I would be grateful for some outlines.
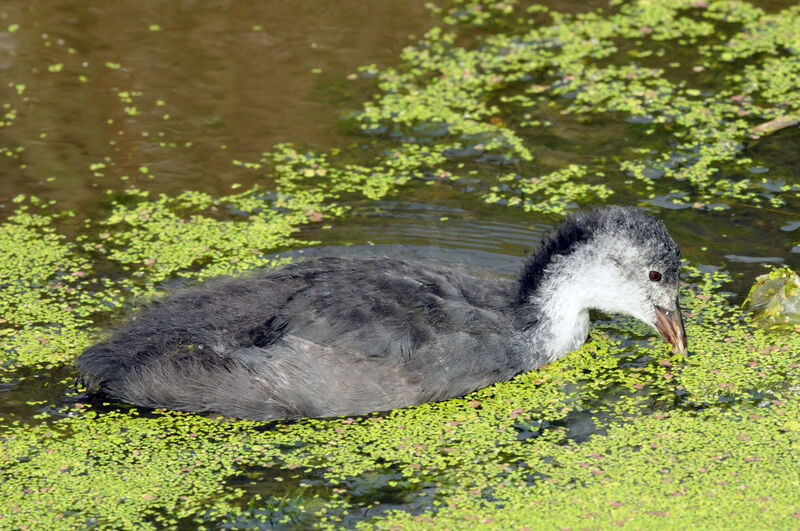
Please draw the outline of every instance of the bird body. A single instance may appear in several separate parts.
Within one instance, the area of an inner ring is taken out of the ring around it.
[[[456,397],[541,366],[579,347],[589,330],[589,308],[628,313],[656,327],[677,349],[685,351],[686,343],[677,302],[678,251],[662,223],[634,208],[613,207],[572,215],[528,256],[517,281],[477,278],[459,270],[389,258],[319,258],[240,278],[219,279],[154,301],[105,341],[87,349],[75,362],[89,390],[143,406],[195,411],[213,411],[244,418],[267,419],[353,415]],[[659,282],[647,277],[658,271]]]

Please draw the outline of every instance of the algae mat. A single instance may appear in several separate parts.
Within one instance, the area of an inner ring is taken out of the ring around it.
[[[148,527],[255,528],[329,527],[434,528],[751,527],[795,529],[800,525],[800,330],[763,331],[740,309],[750,261],[797,264],[800,179],[796,166],[800,63],[800,6],[707,0],[642,2],[591,4],[576,11],[525,2],[462,1],[430,8],[434,28],[402,50],[389,66],[368,65],[340,76],[321,72],[316,94],[355,106],[338,120],[351,145],[321,150],[281,143],[252,158],[229,156],[233,179],[225,193],[171,184],[154,159],[180,158],[198,148],[208,157],[225,157],[231,147],[183,138],[195,126],[176,101],[138,81],[125,56],[106,58],[95,78],[82,71],[82,43],[13,19],[19,12],[2,12],[3,40],[45,51],[48,64],[34,71],[36,83],[11,78],[3,92],[0,148],[10,168],[44,183],[64,180],[31,170],[27,152],[56,132],[45,127],[32,140],[18,134],[53,85],[85,99],[104,91],[116,98],[105,122],[112,132],[145,129],[136,143],[108,142],[107,154],[90,164],[87,182],[98,183],[89,208],[66,210],[58,200],[20,185],[11,192],[0,231],[0,399],[0,528]],[[354,418],[265,423],[70,401],[71,361],[126,311],[170,288],[284,262],[281,251],[338,241],[355,226],[375,220],[391,198],[423,201],[433,213],[437,204],[459,205],[436,218],[445,228],[450,218],[515,220],[519,227],[549,225],[577,207],[605,202],[636,203],[666,218],[685,252],[682,300],[691,354],[677,358],[644,326],[626,318],[598,316],[587,345],[554,364],[456,400]],[[166,20],[141,25],[139,39],[169,39],[171,28]],[[268,39],[268,31],[247,19],[231,39]],[[697,242],[698,227],[728,227]],[[14,47],[5,47],[5,63],[22,62]]]

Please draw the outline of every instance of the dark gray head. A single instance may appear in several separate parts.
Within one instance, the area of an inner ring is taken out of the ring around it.
[[[528,256],[518,281],[518,302],[523,305],[532,303],[541,308],[545,314],[562,315],[567,311],[584,312],[590,308],[631,315],[654,327],[679,351],[686,352],[686,341],[678,303],[680,252],[662,222],[636,208],[613,206],[573,214],[542,241],[537,249]]]

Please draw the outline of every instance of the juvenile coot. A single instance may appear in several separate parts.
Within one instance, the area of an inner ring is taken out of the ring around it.
[[[633,207],[609,207],[571,215],[526,258],[517,281],[480,279],[449,268],[394,259],[318,258],[241,278],[217,280],[169,296],[136,313],[130,323],[114,332],[113,337],[86,350],[75,362],[89,390],[145,407],[214,412],[251,419],[270,419],[354,415],[456,397],[537,368],[579,347],[587,337],[590,308],[628,314],[656,328],[677,351],[686,352],[687,344],[678,302],[679,250],[661,222]]]

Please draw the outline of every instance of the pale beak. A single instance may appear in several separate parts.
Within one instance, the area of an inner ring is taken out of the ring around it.
[[[687,355],[687,339],[678,300],[676,298],[675,305],[675,310],[666,310],[660,307],[656,306],[656,321],[655,326],[667,342],[673,346],[673,352]]]

